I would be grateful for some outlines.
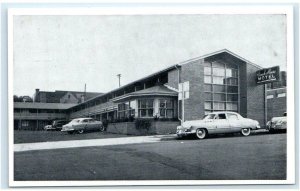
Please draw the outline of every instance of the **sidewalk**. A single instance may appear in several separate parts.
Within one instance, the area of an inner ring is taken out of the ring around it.
[[[144,143],[148,143],[159,142],[164,137],[168,135],[155,135],[153,136],[144,136],[130,137],[114,138],[98,139],[80,140],[60,141],[50,142],[28,143],[18,144],[14,144],[14,152],[30,151],[37,150],[57,149],[66,148],[86,147],[97,146],[119,145],[128,144]],[[172,136],[175,138],[175,135],[169,135]]]

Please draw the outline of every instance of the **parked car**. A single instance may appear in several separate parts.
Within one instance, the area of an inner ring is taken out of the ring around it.
[[[54,120],[52,124],[52,128],[55,130],[60,131],[62,128],[62,126],[70,122],[69,120]]]
[[[70,122],[68,124],[64,125],[63,126],[61,131],[64,131],[69,133],[70,134],[74,133],[75,132],[79,132],[77,133],[81,134],[86,131],[93,130],[105,131],[103,130],[105,129],[102,122],[100,121],[95,120],[91,118],[77,118],[75,119],[74,119]]]
[[[237,113],[224,111],[225,112],[213,112],[207,115],[201,120],[186,121],[182,125],[177,127],[177,136],[180,137],[192,134],[196,135],[197,138],[202,139],[206,138],[208,134],[229,133],[235,133],[240,132],[242,135],[247,136],[251,134],[251,130],[255,130],[260,128],[259,122],[255,120],[244,118]]]
[[[44,128],[45,132],[46,131],[56,130],[51,126],[53,125],[46,125]]]
[[[274,133],[274,132],[282,130],[286,130],[287,128],[287,113],[285,112],[282,117],[274,117],[269,121],[267,123],[266,127],[269,131],[270,133]]]

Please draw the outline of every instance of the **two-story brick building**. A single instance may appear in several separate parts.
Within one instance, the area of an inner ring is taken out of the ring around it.
[[[184,108],[185,120],[199,119],[208,112],[225,110],[238,112],[243,116],[258,120],[261,124],[265,124],[264,105],[265,107],[264,94],[264,85],[257,85],[255,79],[257,70],[262,68],[227,50],[222,50],[217,52],[176,64],[153,74],[91,99],[68,109],[67,112],[71,118],[86,116],[91,116],[101,120],[106,119],[110,120],[118,118],[133,116],[137,118],[152,118],[157,115],[160,118],[176,118],[181,116],[181,101],[178,101],[178,83],[189,82],[189,87],[188,97],[184,102]]]
[[[149,118],[172,119],[181,119],[182,115],[182,100],[178,100],[179,90],[179,84],[184,83],[188,84],[188,92],[185,93],[184,106],[184,112],[185,120],[199,119],[207,113],[214,111],[234,111],[239,113],[243,116],[258,120],[263,127],[266,121],[265,98],[265,85],[256,85],[256,73],[261,67],[225,49],[220,51],[192,59],[176,64],[111,91],[86,100],[82,103],[80,103],[65,109],[66,118],[91,117],[102,120],[113,121],[117,119],[132,118]]]

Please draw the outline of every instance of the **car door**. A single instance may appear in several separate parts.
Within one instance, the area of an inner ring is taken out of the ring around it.
[[[216,127],[216,133],[225,133],[229,131],[230,126],[225,113],[218,113],[215,117],[214,122],[213,122]]]
[[[89,125],[89,129],[96,129],[96,123],[94,122],[96,122],[94,119],[90,119],[89,122],[88,127]]]
[[[80,129],[88,129],[88,125],[89,119],[83,119],[81,122]]]
[[[203,119],[205,125],[204,125],[206,129],[207,129],[209,133],[215,133],[217,131],[217,127],[215,123],[215,118],[216,114],[208,114],[204,119],[204,121]]]
[[[242,127],[243,127],[242,120],[239,119],[238,115],[237,115],[233,113],[227,113],[227,117],[230,127],[231,131],[234,132],[239,132]]]

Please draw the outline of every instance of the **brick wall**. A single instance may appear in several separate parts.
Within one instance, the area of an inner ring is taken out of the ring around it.
[[[167,85],[176,89],[178,89],[178,71],[179,70],[175,69],[168,72],[168,81]]]
[[[182,65],[181,70],[182,70],[181,75],[181,82],[189,81],[190,89],[190,93],[189,98],[185,100],[185,120],[193,120],[198,119],[204,116],[204,91],[203,93],[204,85],[204,73],[203,60],[197,60],[197,61]]]
[[[267,113],[268,117],[266,118],[269,120],[273,117],[279,117],[283,116],[283,113],[286,112],[286,97],[282,97],[278,98],[268,99],[267,104],[268,108]]]
[[[247,117],[247,87],[248,86],[244,85],[247,81],[247,78],[246,63],[244,63],[239,65],[239,81],[240,87],[239,85],[240,91],[240,99],[239,112],[243,117]]]
[[[267,94],[269,95],[273,95],[273,98],[269,99],[267,99],[267,109],[268,107],[267,114],[267,119],[269,120],[273,117],[278,117],[283,116],[283,113],[286,112],[287,106],[287,97],[278,97],[278,94],[282,93],[286,93],[286,89],[284,88],[279,88],[281,89],[268,90]]]
[[[250,64],[247,64],[246,68],[247,82],[246,80],[247,86],[247,117],[258,121],[263,128],[265,125],[265,114],[264,109],[265,105],[264,100],[264,85],[257,85],[255,80],[256,78],[256,71],[260,69]],[[243,86],[243,82],[241,82],[241,86]]]

